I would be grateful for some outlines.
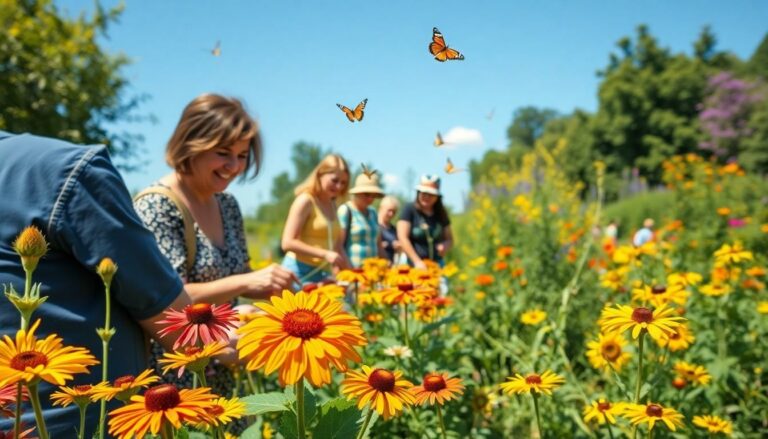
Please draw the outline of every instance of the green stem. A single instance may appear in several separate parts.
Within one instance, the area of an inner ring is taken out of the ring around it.
[[[533,397],[534,406],[536,418],[538,433],[539,431],[539,437],[543,439],[543,431],[541,427],[540,416],[539,408],[538,403],[538,394],[535,392],[531,392]]]
[[[653,439],[653,428],[649,428],[647,436],[648,439]]]
[[[439,423],[441,430],[443,439],[447,439],[447,435],[443,417],[440,404],[436,404],[437,411]]]
[[[373,409],[369,407],[368,412],[365,419],[363,424],[356,437],[356,439],[362,439],[364,436],[372,417],[373,411]]]
[[[634,399],[634,404],[639,404],[640,394],[643,378],[643,355],[645,331],[644,329],[639,336],[638,363],[638,374]]]
[[[208,387],[206,378],[205,377],[205,370],[203,369],[202,371],[194,373],[199,377],[199,378],[201,386],[204,387]]]
[[[295,386],[295,390],[297,407],[297,423],[298,439],[306,439],[305,427],[305,423],[304,396],[304,378],[302,377],[297,382]]]
[[[102,335],[103,359],[102,372],[102,381],[106,382],[108,378],[108,351],[110,332],[111,310],[110,282],[104,282],[106,299],[105,306],[105,319],[104,332]],[[106,400],[102,399],[100,403],[99,429],[99,439],[105,439],[106,408]]]
[[[606,424],[609,434],[610,439],[614,439],[614,435],[612,431],[612,429],[609,422],[606,422]]]
[[[79,405],[80,419],[80,423],[78,433],[78,439],[84,439],[85,419],[87,404],[82,404],[84,405]]]
[[[166,420],[164,420],[160,431],[162,439],[174,439],[175,434],[174,432],[173,425],[169,422]]]
[[[407,303],[403,303],[404,315],[404,336],[406,347],[410,348],[410,339],[408,327],[408,305]]]
[[[256,394],[259,393],[253,379],[252,373],[250,370],[246,370],[246,377],[250,390],[252,394]]]
[[[30,400],[32,404],[34,410],[37,427],[38,432],[40,439],[49,439],[47,429],[45,424],[45,420],[42,413],[42,409],[39,398],[37,385],[28,385],[27,386],[29,393]]]
[[[19,438],[21,431],[21,415],[22,403],[23,387],[20,381],[17,385],[17,390],[15,411],[14,432],[14,438]]]

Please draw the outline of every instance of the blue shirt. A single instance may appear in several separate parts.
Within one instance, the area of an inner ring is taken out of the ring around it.
[[[111,287],[112,299],[111,325],[116,328],[116,335],[111,339],[108,376],[110,380],[125,375],[136,375],[148,367],[148,353],[145,334],[137,322],[157,315],[173,302],[183,288],[181,280],[159,250],[152,233],[146,230],[134,210],[131,198],[120,175],[114,167],[104,146],[80,146],[57,140],[29,135],[13,135],[0,130],[0,285],[13,285],[18,294],[23,294],[25,276],[18,256],[12,248],[13,241],[26,226],[33,225],[41,230],[49,244],[49,252],[41,259],[32,280],[42,284],[41,295],[49,298],[32,316],[32,321],[42,319],[36,334],[39,339],[54,332],[64,339],[64,344],[85,347],[98,359],[102,359],[102,343],[95,330],[105,324],[105,294],[102,282],[94,270],[102,258],[109,257],[119,266]],[[75,437],[75,429],[79,424],[78,407],[73,404],[65,408],[51,408],[48,396],[55,388],[43,380],[39,387],[48,429],[52,437]],[[0,335],[14,336],[19,327],[19,314],[9,301],[0,297]],[[102,380],[101,364],[89,368],[90,374],[79,374],[65,385],[95,384]],[[98,422],[98,404],[89,407],[85,437],[91,437]],[[27,409],[23,418],[26,426],[34,426],[33,410]],[[12,420],[4,419],[0,421],[0,430],[12,429]],[[122,405],[114,399],[108,407],[115,408]]]

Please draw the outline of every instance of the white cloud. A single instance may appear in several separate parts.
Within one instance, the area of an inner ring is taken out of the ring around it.
[[[393,174],[385,173],[382,178],[382,181],[386,187],[388,191],[392,189],[398,188],[400,184],[400,179],[397,175]]]
[[[459,126],[455,126],[449,130],[442,136],[446,146],[452,146],[454,147],[459,145],[476,146],[482,146],[484,142],[482,135],[479,130]]]

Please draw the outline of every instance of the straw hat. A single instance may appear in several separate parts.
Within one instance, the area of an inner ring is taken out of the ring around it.
[[[384,192],[378,184],[378,178],[375,173],[370,177],[365,174],[361,174],[356,177],[354,186],[348,191],[351,194],[365,194],[367,193],[376,195],[382,197],[384,196]]]
[[[436,175],[432,175],[426,174],[421,176],[419,183],[415,188],[418,192],[421,192],[438,196],[441,196],[440,191],[440,178]]]

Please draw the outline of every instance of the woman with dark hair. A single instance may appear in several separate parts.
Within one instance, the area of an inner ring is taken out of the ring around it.
[[[426,265],[423,260],[428,259],[443,265],[443,257],[452,245],[453,239],[448,215],[441,198],[439,177],[434,175],[423,175],[416,187],[417,194],[414,202],[406,204],[397,225],[397,235],[402,249],[408,257],[409,264],[417,268],[425,269]]]

